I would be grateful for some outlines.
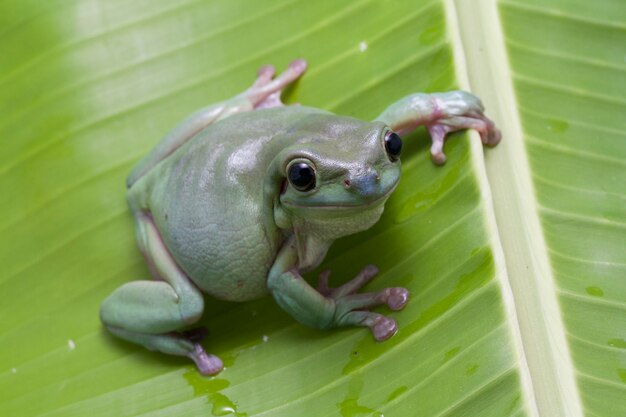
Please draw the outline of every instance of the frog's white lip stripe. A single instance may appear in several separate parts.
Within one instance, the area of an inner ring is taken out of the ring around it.
[[[376,199],[361,205],[306,205],[296,204],[288,202],[282,202],[282,204],[295,208],[302,209],[330,210],[352,210],[366,208],[377,204],[389,197],[390,194],[394,191],[400,181],[398,180],[389,190],[382,195]]]

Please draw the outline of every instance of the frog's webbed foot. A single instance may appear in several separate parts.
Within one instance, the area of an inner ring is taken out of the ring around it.
[[[254,109],[270,108],[284,106],[280,97],[283,89],[298,79],[305,71],[307,67],[307,62],[303,59],[299,59],[291,62],[286,70],[275,78],[275,68],[270,65],[263,66],[259,69],[257,78],[254,84],[244,93],[253,105]]]
[[[399,287],[386,288],[378,292],[366,293],[355,293],[378,274],[378,269],[372,265],[368,265],[353,279],[337,288],[329,288],[328,281],[331,272],[327,270],[319,274],[318,290],[322,295],[333,300],[335,304],[335,322],[337,326],[356,325],[369,327],[375,339],[381,341],[388,339],[396,333],[397,327],[395,320],[380,314],[371,312],[366,309],[379,305],[385,304],[391,309],[395,311],[402,309],[408,301],[409,293],[407,289]]]
[[[199,343],[194,343],[194,347],[193,351],[189,352],[187,356],[194,361],[197,367],[201,374],[206,375],[214,375],[220,372],[224,367],[222,360],[218,357],[212,354],[208,354]]]
[[[483,144],[492,147],[498,144],[501,139],[501,134],[492,121],[484,115],[484,108],[480,100],[472,94],[462,91],[456,91],[448,93],[434,94],[430,96],[433,103],[432,121],[425,124],[432,138],[431,155],[434,162],[439,165],[445,163],[446,159],[443,149],[445,137],[448,133],[463,129],[470,128],[478,131]]]
[[[220,358],[215,355],[206,352],[200,343],[202,340],[208,336],[208,330],[204,327],[198,327],[181,332],[182,337],[193,343],[193,349],[185,354],[186,356],[193,360],[201,374],[206,375],[214,375],[220,372],[223,368],[223,363]]]

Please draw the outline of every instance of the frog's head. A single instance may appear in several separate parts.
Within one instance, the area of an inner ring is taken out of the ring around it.
[[[324,114],[310,117],[292,129],[292,134],[298,136],[291,139],[291,144],[282,151],[275,161],[279,192],[274,204],[275,221],[281,228],[293,228],[299,242],[303,241],[303,235],[330,243],[337,238],[367,229],[379,220],[384,208],[384,204],[399,182],[400,176],[400,154],[402,143],[401,138],[382,123],[370,123],[350,118]]]

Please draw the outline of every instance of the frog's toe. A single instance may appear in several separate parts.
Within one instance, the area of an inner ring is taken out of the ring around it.
[[[381,315],[375,318],[373,323],[370,328],[374,337],[377,341],[383,341],[388,339],[394,335],[398,330],[396,321],[390,318]]]
[[[492,147],[497,145],[501,139],[501,133],[495,126],[494,122],[481,113],[482,114],[460,117],[456,117],[455,126],[455,131],[457,126],[460,128],[471,128],[477,130],[479,133],[483,144]]]
[[[274,66],[270,65],[262,65],[257,72],[257,78],[254,84],[253,83],[253,87],[259,87],[265,85],[270,82],[273,78],[275,74],[275,70]]]
[[[380,305],[385,304],[391,309],[395,311],[403,309],[409,300],[409,292],[406,288],[398,287],[390,287],[378,292],[349,294],[337,299],[337,310],[339,313],[343,312],[370,308]]]
[[[306,60],[302,59],[296,59],[289,64],[289,68],[295,73],[300,75],[306,71],[308,65]]]
[[[274,67],[270,66],[264,66],[259,69],[258,73],[258,77],[252,87],[247,90],[245,94],[252,104],[255,109],[278,107],[284,105],[280,100],[280,96],[283,89],[298,79],[306,70],[307,64],[304,59],[298,59],[291,62],[285,71],[281,73],[274,79]]]
[[[369,308],[384,304],[393,310],[400,310],[407,304],[409,297],[409,293],[407,289],[400,287],[391,287],[378,292],[350,294],[335,301],[335,322],[337,326],[356,325],[369,327],[376,340],[381,341],[385,340],[392,336],[397,330],[397,323],[392,319],[377,313],[368,311]]]
[[[499,129],[495,127],[495,124],[489,119],[485,117],[485,129],[480,132],[482,141],[485,145],[493,147],[497,145],[501,139],[501,133]]]
[[[431,158],[434,164],[439,165],[443,165],[446,163],[447,159],[446,155],[441,151],[437,151],[439,152],[431,152]]]
[[[332,288],[328,285],[330,274],[330,270],[324,270],[319,274],[317,290],[323,295],[334,299],[338,299],[357,292],[362,287],[375,277],[378,273],[378,268],[373,265],[368,265],[362,269],[356,277],[341,286],[336,288]]]
[[[394,335],[398,329],[397,322],[393,319],[380,314],[364,310],[353,310],[340,315],[337,321],[337,325],[342,326],[361,326],[368,327],[372,333],[373,337],[378,341],[383,341],[388,339]]]
[[[431,136],[432,142],[431,149],[430,149],[432,161],[437,165],[443,165],[447,159],[445,154],[443,151],[443,147],[445,139],[446,134],[449,132],[449,128],[447,126],[439,124],[428,125],[427,127]]]
[[[222,360],[218,357],[212,354],[207,354],[200,344],[196,343],[194,345],[194,350],[187,355],[195,362],[195,363],[200,373],[204,375],[214,375],[222,371],[224,367]]]
[[[407,289],[400,287],[394,287],[384,290],[388,293],[386,302],[389,308],[395,311],[403,309],[407,303],[409,298],[409,293]]]

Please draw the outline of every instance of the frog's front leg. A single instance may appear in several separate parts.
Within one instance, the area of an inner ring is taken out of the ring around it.
[[[419,93],[407,96],[394,103],[379,115],[375,120],[384,122],[392,129],[402,135],[414,129],[418,126],[423,125],[428,129],[432,139],[431,153],[433,161],[441,166],[446,160],[443,150],[444,139],[447,134],[461,129],[470,128],[476,129],[480,134],[483,144],[494,147],[501,140],[501,134],[492,121],[484,115],[484,108],[479,98],[470,93],[463,91],[451,91],[453,92],[427,94]]]
[[[204,300],[201,293],[174,261],[165,246],[157,229],[148,213],[141,212],[136,215],[139,245],[147,260],[150,268],[161,280],[149,281],[135,281],[123,285],[113,292],[101,305],[100,314],[101,320],[109,331],[122,339],[142,345],[147,348],[169,354],[188,357],[194,361],[202,374],[217,374],[223,367],[222,361],[216,356],[207,354],[198,342],[202,335],[198,332],[180,332],[179,330],[196,322],[201,318],[204,307]]]
[[[408,300],[408,291],[404,288],[387,288],[379,292],[365,293],[356,293],[356,291],[372,279],[377,273],[377,269],[371,265],[365,268],[352,280],[340,287],[331,290],[328,286],[329,271],[325,271],[321,275],[317,291],[304,280],[296,269],[297,259],[297,250],[294,242],[289,241],[282,248],[268,276],[268,288],[278,304],[298,321],[311,327],[323,329],[347,326],[365,326],[370,328],[375,339],[381,341],[388,339],[398,330],[395,320],[380,314],[367,311],[368,308],[383,304],[394,310],[401,310]]]

